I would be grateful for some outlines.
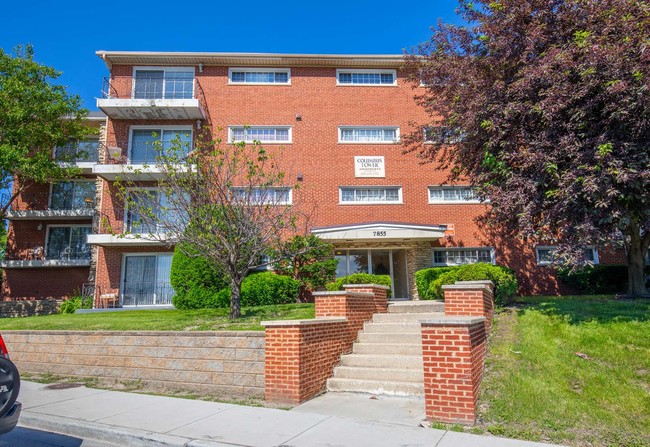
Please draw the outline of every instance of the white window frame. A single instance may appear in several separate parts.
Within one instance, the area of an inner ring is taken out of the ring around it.
[[[432,190],[439,190],[464,189],[472,189],[469,185],[442,186],[441,186],[432,185],[427,187],[428,203],[431,204],[478,204],[483,203],[477,198],[469,200],[435,200],[431,198],[431,194]],[[443,196],[444,198],[444,191]]]
[[[271,68],[273,67],[266,68],[254,67],[256,68],[238,67],[229,67],[228,72],[228,85],[267,85],[282,86],[291,85],[291,68]],[[261,73],[272,72],[276,73],[280,72],[287,73],[288,79],[286,83],[272,82],[238,82],[232,80],[232,73],[241,71],[246,72],[257,73]]]
[[[535,246],[535,254],[537,265],[542,266],[552,265],[555,264],[553,261],[540,261],[539,256],[539,250],[549,250],[553,251],[557,249],[557,246],[551,246],[545,245],[547,246]],[[595,265],[599,264],[599,256],[598,251],[594,246],[589,246],[584,249],[593,251],[593,264]]]
[[[196,98],[196,72],[194,66],[188,67],[176,67],[154,66],[134,66],[132,72],[132,84],[131,97],[133,100],[135,95],[136,81],[136,71],[163,71],[163,81],[166,72],[181,72],[192,73],[193,78],[192,87],[192,98]],[[165,93],[165,82],[163,82],[163,94],[161,99],[164,99]]]
[[[55,227],[59,228],[62,227],[66,228],[79,227],[86,227],[91,229],[91,235],[92,233],[92,224],[49,224],[46,226],[45,243],[43,249],[43,255],[46,260],[48,255],[47,250],[49,245],[50,229]],[[88,245],[87,239],[86,244]],[[91,252],[92,254],[92,247]]]
[[[336,69],[336,86],[369,87],[397,87],[397,71],[394,69]],[[393,77],[393,83],[389,84],[375,84],[353,83],[340,83],[340,73],[359,73],[364,74],[368,73],[375,74],[391,74]]]
[[[365,144],[369,145],[394,144],[399,144],[400,140],[400,126],[356,126],[352,125],[348,126],[344,125],[342,126],[338,126],[338,144]],[[344,130],[348,129],[357,130],[366,130],[370,129],[383,130],[395,130],[395,140],[387,141],[353,141],[343,140],[342,135]]]
[[[447,141],[441,142],[430,139],[428,139],[427,135],[427,131],[434,128],[439,127],[444,127],[449,128],[446,126],[425,126],[422,128],[423,132],[423,144],[437,144],[448,145],[448,146],[457,144],[464,140],[464,134],[460,134],[455,136],[456,137]]]
[[[125,273],[126,263],[125,261],[126,257],[135,256],[156,256],[156,272],[157,274],[158,262],[158,256],[171,255],[173,259],[174,252],[123,252],[122,255],[122,261],[120,269],[119,295],[120,303],[121,305],[123,298],[123,293],[125,281]],[[137,306],[125,306],[128,308],[132,307],[137,308]],[[151,282],[157,282],[157,278],[156,281]]]
[[[398,205],[403,204],[403,190],[402,186],[398,185],[382,185],[378,186],[374,185],[373,186],[365,185],[356,185],[352,186],[348,185],[349,186],[339,186],[339,205],[394,205],[392,204]],[[396,187],[398,190],[398,201],[343,201],[343,190],[346,189],[379,189],[377,190],[386,189],[395,189]]]
[[[452,266],[465,265],[467,264],[445,263],[435,263],[435,252],[463,251],[480,250],[490,250],[490,263],[495,266],[496,260],[495,251],[494,247],[437,247],[432,249],[432,266]]]
[[[129,134],[127,156],[127,164],[132,164],[131,160],[132,158],[133,130],[159,130],[161,131],[166,130],[185,131],[189,131],[190,136],[191,140],[191,145],[188,152],[191,152],[194,148],[194,135],[193,130],[194,130],[192,125],[135,125],[129,127]],[[159,136],[159,141],[162,141],[162,131]]]
[[[49,184],[48,205],[48,209],[52,209],[53,187],[55,183],[68,183],[72,182],[77,183],[95,183],[96,185],[96,180],[91,178],[79,178],[75,179],[62,180],[56,182],[52,182]],[[98,201],[97,200],[97,184],[95,188],[95,193],[94,202]],[[91,208],[94,209],[95,205]]]
[[[293,205],[293,188],[290,186],[275,186],[264,188],[255,186],[251,187],[245,186],[233,186],[230,190],[246,190],[250,188],[254,190],[260,190],[264,189],[271,190],[288,190],[288,201],[274,201],[268,202],[252,203],[252,205],[276,205],[280,206],[285,205]]]
[[[233,129],[237,128],[254,129],[288,129],[288,141],[266,140],[258,140],[264,144],[278,144],[282,145],[287,144],[292,144],[292,126],[288,125],[228,125],[228,142],[232,142],[234,137],[233,136]],[[245,143],[250,144],[254,140],[244,140]],[[241,140],[233,140],[236,142],[241,142]]]
[[[155,191],[160,194],[165,191],[158,187],[139,187],[135,186],[126,188],[127,198],[134,192]],[[128,203],[125,203],[124,207],[123,216],[123,233],[128,231],[132,234],[137,234],[142,235],[148,233],[135,233],[129,229],[129,214]],[[163,233],[155,233],[158,235],[163,235]],[[159,202],[160,198],[157,199]]]

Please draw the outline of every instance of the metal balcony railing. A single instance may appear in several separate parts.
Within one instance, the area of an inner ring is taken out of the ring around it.
[[[54,151],[54,156],[55,160],[76,163],[86,162],[97,163],[99,158],[99,141],[82,141],[77,143],[70,143],[64,146],[56,147]]]
[[[161,157],[169,157],[181,163],[183,163],[187,154],[192,150],[192,142],[183,142],[180,148],[176,145],[169,143],[156,144],[152,142],[140,143],[125,141],[118,141],[105,144],[106,156],[101,164],[149,164],[154,165],[160,161]]]
[[[11,244],[7,247],[4,258],[5,261],[89,261],[91,258],[91,247],[84,242],[70,243],[58,243],[50,241],[46,244],[31,242],[29,243]]]
[[[96,287],[98,297],[115,294],[119,296],[119,306],[144,306],[171,305],[174,294],[173,288],[169,282],[161,281],[131,281],[127,280],[120,284],[101,284]]]
[[[85,191],[77,190],[62,192],[56,192],[48,193],[44,192],[28,193],[21,194],[12,201],[10,205],[9,211],[77,211],[94,210],[96,202],[96,196],[94,186],[92,190]],[[11,198],[12,194],[1,194],[0,203],[7,203]]]
[[[117,76],[107,77],[103,78],[102,95],[103,98],[114,99],[198,99],[197,91],[201,89],[197,81],[191,73],[176,73],[170,72],[162,76],[158,77],[136,78],[129,76]]]

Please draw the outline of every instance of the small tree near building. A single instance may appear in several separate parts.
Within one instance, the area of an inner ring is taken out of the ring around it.
[[[170,145],[162,146],[158,141],[153,148],[158,153],[155,165],[161,173],[155,190],[141,188],[136,184],[122,180],[117,182],[127,210],[126,230],[123,237],[142,237],[173,245],[190,257],[200,256],[208,260],[220,275],[227,279],[231,289],[230,318],[240,317],[241,286],[245,277],[252,271],[268,265],[269,251],[280,244],[283,238],[291,234],[305,216],[292,202],[292,197],[297,194],[298,186],[290,183],[280,165],[282,148],[268,151],[257,141],[250,143],[209,139],[208,129],[205,125],[202,136],[196,140],[193,151],[187,138],[178,138]]]
[[[455,26],[441,23],[434,29],[432,38],[406,57],[407,71],[416,86],[424,85],[424,92],[416,98],[432,119],[423,129],[405,138],[408,151],[415,151],[423,160],[453,167],[451,180],[470,179],[481,198],[490,200],[488,222],[529,239],[558,245],[557,255],[560,262],[577,265],[585,262],[585,247],[624,247],[627,254],[630,295],[647,295],[644,279],[644,259],[650,245],[650,40],[650,10],[646,1],[635,0],[460,0],[459,11],[466,25]]]
[[[18,195],[35,183],[47,183],[69,178],[78,174],[78,170],[63,162],[70,161],[64,157],[53,160],[53,149],[84,138],[91,132],[83,123],[88,111],[80,107],[83,101],[77,96],[67,94],[65,86],[51,83],[61,75],[55,69],[35,62],[33,49],[30,45],[23,47],[16,47],[13,54],[6,53],[0,47],[0,190],[12,190],[12,194],[4,194],[0,199],[0,219],[4,218],[9,207]]]

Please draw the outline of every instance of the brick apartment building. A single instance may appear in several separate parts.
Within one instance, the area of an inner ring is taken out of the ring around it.
[[[83,160],[84,177],[64,185],[43,185],[20,196],[11,210],[7,256],[3,262],[3,299],[61,298],[83,288],[84,283],[95,285],[96,294],[116,293],[122,305],[169,305],[173,292],[168,282],[173,249],[143,237],[116,237],[138,219],[123,210],[114,182],[119,177],[135,181],[144,188],[153,187],[160,174],[151,145],[157,139],[164,145],[177,135],[191,142],[201,127],[223,128],[222,139],[260,140],[264,146],[284,146],[284,157],[291,168],[289,184],[301,182],[300,199],[287,188],[278,192],[291,204],[304,199],[317,206],[311,232],[335,244],[339,275],[360,272],[390,274],[393,279],[393,297],[417,299],[413,272],[426,267],[489,261],[516,269],[523,294],[559,294],[560,286],[548,265],[553,248],[490,235],[480,229],[474,219],[485,211],[466,185],[446,185],[446,173],[420,163],[415,155],[405,155],[398,139],[429,120],[412,98],[416,92],[401,73],[402,55],[337,55],[126,52],[98,51],[111,73],[96,104],[106,115],[92,114],[89,122],[99,128],[92,159]],[[623,253],[609,254],[589,251],[595,263],[625,263]]]

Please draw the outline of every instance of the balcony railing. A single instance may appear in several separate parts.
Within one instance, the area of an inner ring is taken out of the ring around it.
[[[145,164],[154,165],[160,161],[162,157],[170,157],[165,162],[173,160],[179,163],[184,163],[187,154],[191,151],[192,143],[187,141],[181,144],[188,147],[179,148],[174,146],[157,144],[149,142],[143,143],[137,143],[126,141],[120,141],[106,144],[106,156],[101,164]]]
[[[96,294],[98,298],[102,296],[115,294],[119,296],[119,306],[167,306],[172,304],[172,299],[174,295],[174,290],[170,282],[158,281],[126,281],[121,284],[102,284],[98,286]]]
[[[69,211],[92,212],[95,208],[96,195],[94,191],[88,194],[80,191],[75,191],[70,193],[51,193],[42,192],[21,194],[12,201],[9,211]],[[0,199],[2,203],[7,203],[11,198],[11,194],[3,194]]]
[[[56,243],[50,242],[46,244],[30,242],[32,243],[10,244],[5,252],[4,261],[11,261],[90,261],[91,257],[91,247],[83,242],[71,243]]]
[[[89,163],[97,163],[99,158],[99,143],[95,141],[91,142],[85,142],[83,141],[78,143],[71,143],[67,145],[55,148],[54,155],[55,160],[76,163],[88,162]]]

